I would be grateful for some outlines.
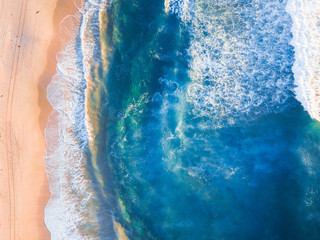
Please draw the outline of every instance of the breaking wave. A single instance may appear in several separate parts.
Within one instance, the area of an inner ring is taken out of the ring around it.
[[[316,0],[310,0],[306,1],[298,0],[289,0],[286,9],[291,16],[293,22],[292,29],[293,38],[291,42],[295,50],[295,62],[293,68],[295,79],[295,84],[297,87],[295,88],[296,98],[300,101],[303,106],[309,113],[311,117],[319,121],[320,121],[320,3]]]

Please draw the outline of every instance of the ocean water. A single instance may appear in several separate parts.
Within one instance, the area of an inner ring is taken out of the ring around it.
[[[55,111],[50,116],[46,130],[47,154],[45,158],[52,196],[45,210],[45,221],[53,240],[102,239],[155,239],[182,240],[257,239],[274,240],[287,239],[320,240],[320,137],[319,96],[318,92],[320,59],[320,5],[314,0],[164,0],[160,1],[140,0],[86,0],[76,15],[67,17],[61,25],[61,29],[70,36],[66,47],[58,56],[58,72],[48,87],[48,98]]]

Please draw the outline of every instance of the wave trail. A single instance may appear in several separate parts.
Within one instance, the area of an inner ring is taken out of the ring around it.
[[[318,0],[289,0],[286,9],[289,14],[290,14],[293,21],[292,29],[293,39],[290,43],[294,46],[295,52],[295,62],[293,67],[296,89],[295,87],[296,98],[300,101],[303,106],[309,113],[311,117],[319,121],[320,121],[320,5]]]

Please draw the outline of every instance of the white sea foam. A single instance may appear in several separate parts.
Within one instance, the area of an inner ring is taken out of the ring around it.
[[[165,0],[165,12],[167,13],[176,14],[182,18],[186,19],[184,18],[186,13],[187,14],[188,14],[187,9],[188,8],[191,6],[192,2],[189,0]]]
[[[217,127],[239,123],[270,113],[281,111],[286,107],[293,88],[293,79],[290,69],[293,60],[291,48],[288,42],[290,38],[290,32],[288,28],[290,21],[289,15],[285,11],[286,2],[275,0],[267,1],[261,0],[245,1],[237,1],[223,0],[219,1],[199,0],[173,0],[166,3],[165,9],[168,13],[175,14],[184,22],[191,35],[191,42],[188,51],[190,58],[190,68],[189,75],[191,79],[187,92],[187,99],[194,107],[194,116],[203,117],[212,121],[212,126]]]
[[[311,117],[319,121],[320,121],[320,2],[317,0],[289,0],[286,9],[291,16],[293,22],[292,27],[293,40],[291,42],[295,50],[295,62],[293,67],[296,89],[295,87],[296,98],[300,101],[303,106],[309,113]]]
[[[99,43],[98,18],[100,8],[106,7],[107,1],[97,1],[87,1],[79,11],[81,13],[65,18],[61,26],[64,35],[68,35],[68,42],[65,49],[57,55],[57,72],[48,87],[48,99],[54,110],[51,114],[45,131],[47,146],[45,159],[51,194],[51,198],[45,210],[45,222],[51,234],[51,239],[55,240],[70,239],[100,239],[103,232],[108,229],[101,229],[101,225],[98,220],[98,200],[92,182],[88,179],[87,166],[87,153],[90,141],[93,137],[91,133],[90,120],[86,113],[87,91],[92,84],[90,74],[91,67],[99,63]],[[112,230],[106,239],[114,239],[115,234]],[[110,217],[109,229],[113,229],[112,216]]]

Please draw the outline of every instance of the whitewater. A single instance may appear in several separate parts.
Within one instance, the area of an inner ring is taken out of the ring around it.
[[[212,5],[218,9],[212,9],[211,15],[203,15],[209,12],[211,8],[206,1],[180,0],[165,0],[165,11],[178,16],[191,28],[191,32],[194,37],[189,52],[192,57],[190,76],[195,81],[189,88],[189,97],[199,109],[200,114],[205,115],[209,114],[218,115],[219,121],[227,121],[234,123],[240,115],[245,112],[246,116],[254,114],[266,114],[271,111],[275,111],[277,106],[285,104],[288,94],[294,89],[297,98],[313,119],[320,120],[320,101],[319,96],[320,72],[320,4],[315,0],[291,0],[280,3],[276,1],[267,1],[263,3],[259,1],[251,1],[232,4],[227,1],[215,1]],[[279,29],[278,36],[262,42],[267,45],[259,50],[259,46],[251,44],[250,33],[256,24],[264,29],[282,28],[281,24],[286,22],[289,26],[292,20],[291,33],[293,37],[290,43],[294,47],[295,55],[295,60],[292,70],[294,74],[294,87],[292,86],[290,78],[282,79],[272,75],[267,82],[257,83],[257,79],[251,80],[249,76],[244,77],[244,81],[240,80],[244,71],[249,71],[252,76],[260,73],[265,74],[273,66],[263,67],[271,62],[279,61],[265,51],[276,49],[283,50],[282,39],[290,38],[287,32]],[[262,22],[243,22],[239,25],[233,24],[234,28],[229,30],[219,27],[219,22],[232,20],[224,19],[219,19],[219,6],[229,6],[230,16],[238,14],[247,14],[247,20],[251,13],[249,9],[253,7],[259,7],[265,5],[263,12],[259,13]],[[258,68],[249,65],[250,58],[258,54],[254,61]],[[202,82],[208,82],[208,78],[216,86],[204,86]],[[291,20],[287,18],[286,14],[278,15],[284,9],[290,14]],[[220,101],[226,101],[227,109],[218,109],[224,106]],[[217,57],[219,50],[224,52],[222,58]],[[218,43],[222,41],[227,42],[222,46]],[[224,79],[223,83],[218,79]],[[225,119],[221,118],[221,112]],[[237,6],[232,10],[233,5]],[[284,109],[280,107],[280,112]],[[248,25],[244,27],[240,25]],[[249,56],[245,55],[249,52]]]
[[[291,59],[291,47],[286,43],[290,36],[290,18],[285,12],[285,2],[271,1],[250,1],[246,2],[240,1],[218,1],[210,2],[203,0],[195,1],[189,0],[187,1],[173,1],[165,3],[166,9],[169,13],[176,14],[185,23],[191,34],[191,43],[188,52],[191,57],[189,75],[192,80],[188,87],[187,100],[194,105],[197,116],[209,118],[216,127],[222,127],[226,125],[238,125],[271,113],[281,112],[286,108],[293,88],[293,78],[290,71]]]
[[[296,86],[295,91],[297,98],[313,119],[320,121],[320,45],[320,3],[316,0],[289,0],[286,9],[293,21],[291,30],[293,35],[291,43],[294,47],[295,51],[295,62],[292,69],[294,73]]]

